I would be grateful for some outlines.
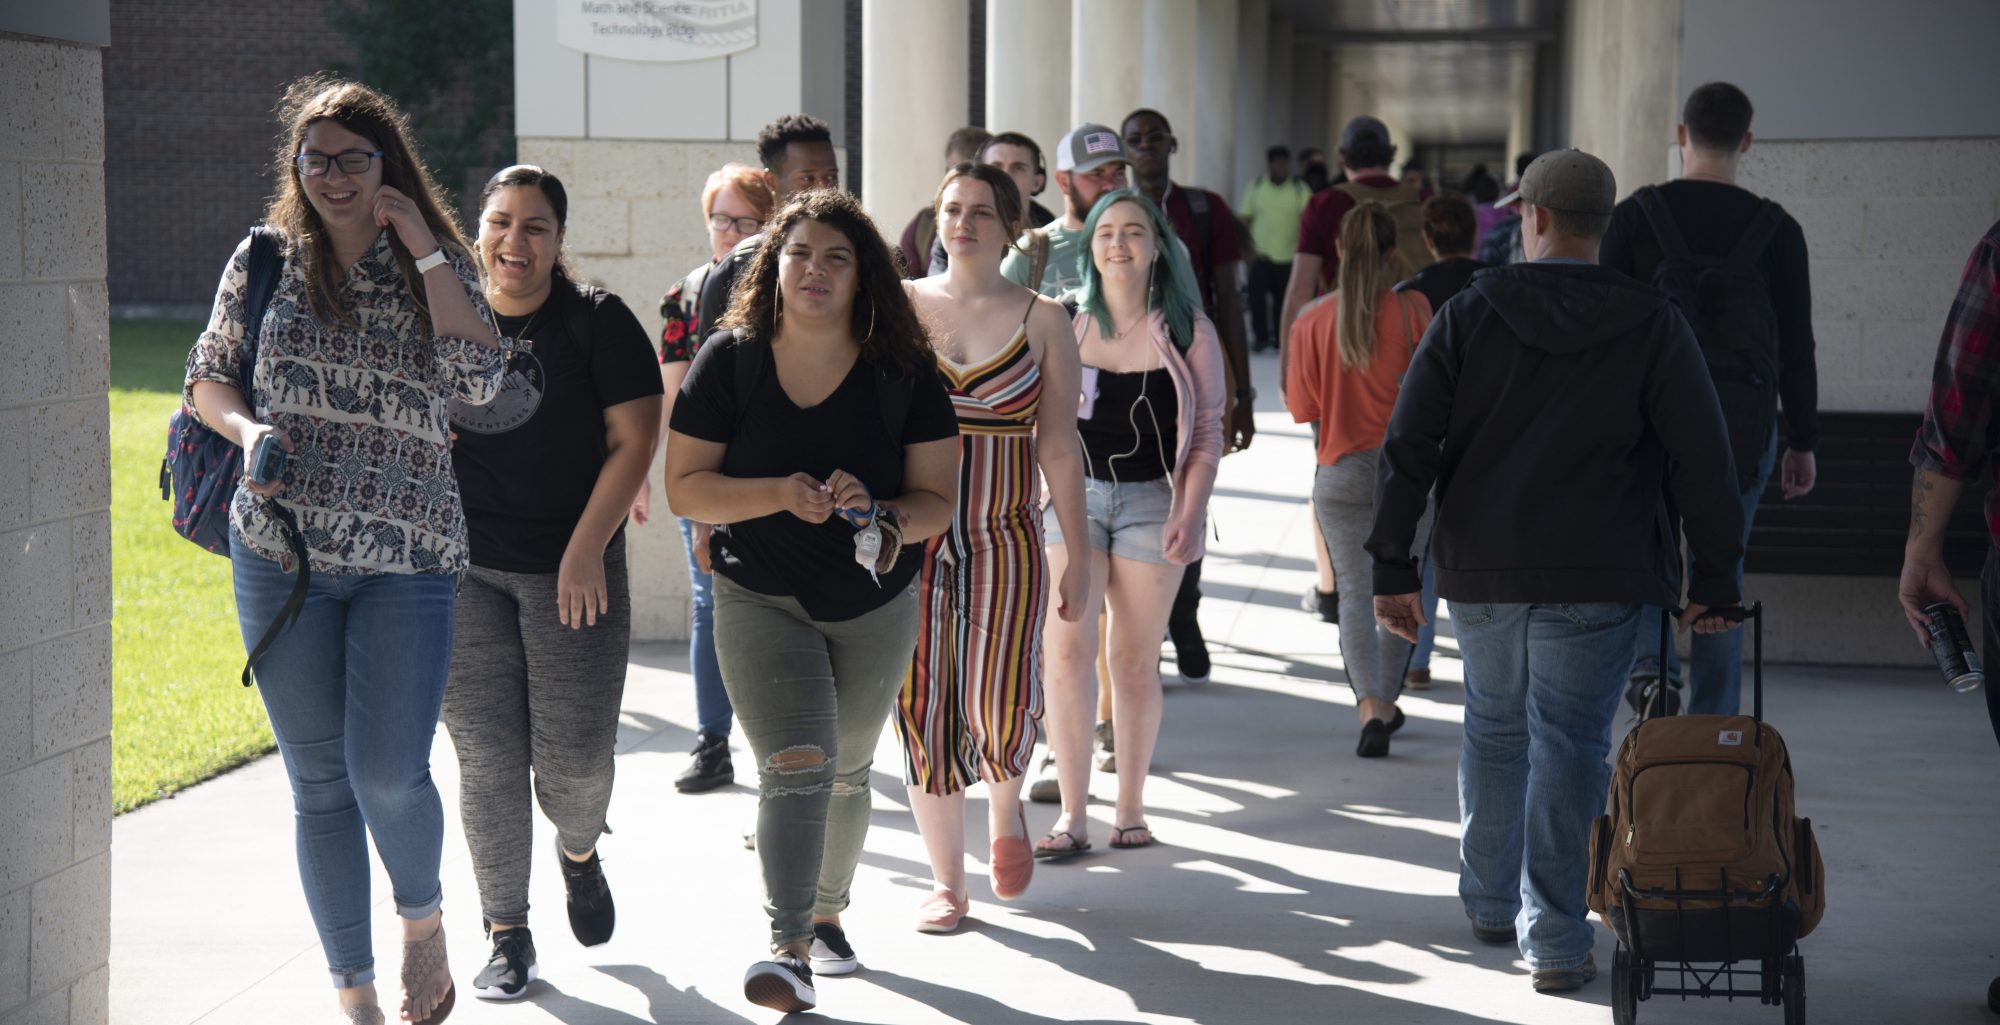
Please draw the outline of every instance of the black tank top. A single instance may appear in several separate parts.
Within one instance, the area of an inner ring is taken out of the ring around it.
[[[1167,369],[1138,372],[1097,371],[1097,393],[1090,416],[1078,421],[1089,477],[1103,481],[1131,482],[1163,479],[1171,472],[1177,445],[1178,396]]]

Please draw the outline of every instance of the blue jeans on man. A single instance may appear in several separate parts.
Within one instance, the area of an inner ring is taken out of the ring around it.
[[[720,738],[730,737],[733,721],[733,708],[724,685],[718,659],[714,631],[713,577],[701,569],[695,555],[693,536],[693,521],[682,517],[679,522],[689,574],[691,615],[689,649],[689,668],[695,688],[697,723],[700,733]]]
[[[405,919],[423,919],[438,910],[441,901],[440,864],[444,828],[441,798],[430,774],[430,756],[450,664],[458,574],[314,574],[298,620],[278,635],[254,673],[294,796],[297,858],[304,891],[336,988],[359,986],[373,980],[369,845],[371,836],[391,883],[396,910]],[[231,559],[240,628],[247,648],[255,645],[282,608],[294,585],[294,575],[232,538]]]
[[[1739,715],[1744,637],[1742,629],[1691,636],[1684,711],[1689,714]],[[1631,675],[1660,675],[1661,608],[1648,606],[1642,612]],[[1759,463],[1756,483],[1741,492],[1744,514],[1742,539],[1747,547],[1755,511],[1773,471],[1778,447],[1775,430]],[[1667,650],[1669,680],[1680,680],[1682,667],[1678,651],[1669,643]],[[1740,592],[1745,566],[1740,559],[1734,567],[1735,581]]]
[[[1610,774],[1607,763],[1612,727],[1625,682],[1641,608],[1637,603],[1494,604],[1450,602],[1465,673],[1465,712],[1459,780],[1462,828],[1459,892],[1469,917],[1481,928],[1516,928],[1520,951],[1532,969],[1558,969],[1581,965],[1591,955],[1595,937],[1587,916],[1588,834],[1592,818],[1602,812]]]

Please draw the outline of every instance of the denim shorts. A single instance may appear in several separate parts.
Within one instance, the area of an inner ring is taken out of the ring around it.
[[[1169,479],[1162,478],[1148,481],[1114,483],[1092,479],[1085,479],[1086,512],[1090,546],[1114,556],[1161,565],[1169,564],[1163,549],[1163,528],[1168,518],[1173,495]],[[1044,512],[1045,543],[1051,545],[1065,543],[1052,504]]]

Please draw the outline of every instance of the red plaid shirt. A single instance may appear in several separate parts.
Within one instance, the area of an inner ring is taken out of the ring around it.
[[[2000,412],[1993,403],[2000,390],[2000,223],[1996,223],[1974,249],[1963,273],[1961,287],[1946,319],[1933,374],[1933,386],[1910,459],[1915,466],[1958,480],[1972,478],[1990,461],[2000,440]],[[2000,486],[1989,492],[1984,509],[1990,535],[2000,543]]]

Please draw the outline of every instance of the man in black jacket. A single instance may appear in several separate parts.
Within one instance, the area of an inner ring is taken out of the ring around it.
[[[1685,626],[1705,633],[1729,627],[1706,609],[1736,603],[1741,511],[1721,412],[1697,343],[1686,321],[1662,294],[1594,264],[1616,193],[1611,171],[1595,157],[1568,149],[1544,155],[1528,168],[1518,189],[1526,263],[1484,270],[1435,317],[1406,376],[1381,450],[1372,552],[1377,621],[1408,639],[1422,622],[1413,533],[1435,483],[1439,504],[1431,550],[1439,595],[1447,599],[1465,665],[1466,693],[1461,767],[1461,897],[1479,940],[1520,945],[1538,991],[1572,990],[1595,976],[1592,928],[1585,915],[1589,822],[1604,806],[1610,736],[1643,605],[1678,605],[1680,578],[1675,527],[1662,494],[1669,475],[1693,558]]]
[[[839,171],[828,125],[819,119],[805,114],[790,114],[769,123],[760,131],[756,146],[776,198],[773,215],[795,196],[820,188],[839,188]],[[735,281],[762,244],[763,234],[759,233],[742,240],[706,277],[699,299],[697,337],[706,340],[729,307]]]

